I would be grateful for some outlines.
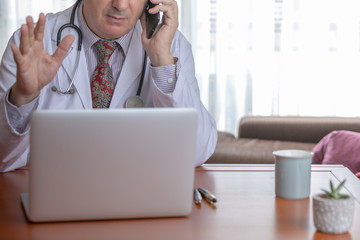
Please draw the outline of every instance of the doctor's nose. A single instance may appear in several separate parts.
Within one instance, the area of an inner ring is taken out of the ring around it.
[[[112,7],[116,8],[119,11],[123,11],[128,9],[129,7],[130,0],[113,0],[112,3]]]

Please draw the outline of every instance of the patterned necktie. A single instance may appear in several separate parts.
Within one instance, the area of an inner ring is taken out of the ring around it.
[[[109,108],[110,103],[114,90],[112,73],[108,62],[110,57],[114,51],[117,45],[117,42],[112,42],[104,41],[100,40],[94,44],[95,47],[100,55],[99,61],[97,66],[92,76],[91,81],[91,87],[93,108]]]

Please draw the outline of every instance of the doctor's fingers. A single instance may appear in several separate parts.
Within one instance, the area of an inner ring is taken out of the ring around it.
[[[152,13],[156,13],[160,11],[164,13],[166,17],[165,20],[165,24],[169,24],[169,22],[171,22],[177,25],[178,25],[178,6],[176,1],[172,0],[153,0],[151,1],[155,4],[160,4],[162,5],[157,5],[149,12]]]
[[[14,57],[15,63],[16,63],[18,67],[23,65],[24,61],[24,59],[21,53],[19,48],[15,45],[15,44],[11,46],[11,49]]]
[[[20,32],[21,33],[20,40],[20,51],[22,55],[25,55],[29,53],[31,45],[30,42],[29,33],[29,29],[27,25],[25,24],[24,23],[21,27]]]
[[[58,64],[60,66],[66,55],[73,43],[75,39],[76,38],[72,35],[68,35],[64,37],[59,44],[55,52],[52,56],[52,57]]]
[[[38,41],[41,46],[42,46],[43,36],[44,36],[45,16],[42,14],[40,14],[38,22],[34,30],[34,22],[32,17],[27,17],[26,20],[26,24],[22,25],[20,30],[21,34],[20,39],[20,50],[23,55],[24,55],[28,54],[30,50],[34,45],[35,41]],[[42,51],[38,51],[40,49],[37,49],[38,52],[36,53],[40,53]]]
[[[30,47],[34,42],[34,22],[32,17],[28,16],[26,19],[26,23],[28,30],[28,34]]]
[[[37,41],[41,41],[41,42],[43,41],[45,25],[45,15],[42,13],[40,13],[38,21],[35,28],[35,40]]]

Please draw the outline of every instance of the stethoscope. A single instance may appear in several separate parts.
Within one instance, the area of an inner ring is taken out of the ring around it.
[[[74,20],[76,12],[76,10],[81,2],[81,0],[77,0],[73,8],[71,13],[70,22],[61,26],[57,34],[57,45],[59,45],[61,38],[62,31],[66,28],[70,28],[74,29],[77,33],[78,37],[78,43],[77,52],[78,50],[77,59],[77,63],[75,72],[73,77],[68,87],[65,91],[61,89],[60,79],[57,72],[57,84],[59,88],[54,86],[50,89],[54,92],[65,95],[70,94],[74,94],[76,90],[72,87],[77,74],[79,61],[80,53],[82,46],[82,33],[79,27],[74,24]],[[143,84],[145,73],[146,71],[147,55],[145,50],[144,57],[141,77],[137,91],[136,95],[128,98],[125,102],[125,108],[140,108],[144,106],[144,103],[140,96]]]

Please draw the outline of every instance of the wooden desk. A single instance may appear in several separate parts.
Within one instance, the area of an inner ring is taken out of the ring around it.
[[[173,239],[186,240],[195,239],[200,240],[243,239],[247,240],[260,239],[280,240],[285,239],[314,239],[318,240],[333,239],[360,239],[360,181],[346,168],[339,166],[316,165],[312,167],[312,179],[311,194],[321,192],[320,188],[328,188],[329,178],[337,182],[347,177],[347,190],[357,198],[355,209],[354,223],[349,233],[341,235],[329,235],[316,232],[312,218],[312,198],[301,200],[287,200],[276,198],[274,194],[274,165],[204,165],[203,167],[196,169],[195,187],[205,187],[219,198],[215,208],[204,202],[198,207],[194,204],[192,214],[185,218],[175,218],[102,221],[32,224],[26,221],[20,201],[20,193],[27,191],[28,170],[20,170],[0,175],[0,239],[9,240],[13,239],[22,240],[33,239],[40,240],[45,239],[57,240],[84,239],[88,240],[111,239]]]

